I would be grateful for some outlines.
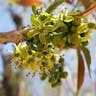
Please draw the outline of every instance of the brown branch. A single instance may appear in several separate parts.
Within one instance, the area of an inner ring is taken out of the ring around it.
[[[10,42],[18,43],[22,41],[24,41],[24,40],[27,35],[26,35],[30,28],[30,26],[29,28],[28,26],[20,30],[16,30],[4,33],[5,32],[0,32],[0,44],[4,44]]]
[[[89,9],[83,13],[83,16],[87,16],[92,13],[96,11],[96,6],[92,7],[91,9]]]
[[[92,13],[96,11],[96,6],[92,7],[92,8],[88,10],[83,13],[83,16],[87,16]],[[95,30],[96,28],[96,23],[94,28]]]
[[[83,16],[87,16],[92,13],[96,11],[96,6],[93,7],[83,13]],[[96,28],[96,23],[94,28],[95,30]]]

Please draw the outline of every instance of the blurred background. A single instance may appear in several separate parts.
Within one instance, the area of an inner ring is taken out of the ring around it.
[[[65,50],[59,53],[61,54],[65,53],[65,67],[69,74],[67,79],[65,80],[63,80],[63,82],[62,86],[55,88],[51,88],[51,87],[47,80],[43,81],[42,82],[37,74],[35,77],[31,77],[33,76],[27,74],[29,70],[24,70],[14,69],[16,68],[12,65],[10,65],[11,60],[11,56],[10,52],[15,48],[11,45],[15,44],[11,42],[4,45],[2,43],[0,46],[0,96],[75,96],[76,90],[77,71],[77,58],[76,51],[75,49]],[[9,0],[0,0],[0,32],[6,32],[22,28],[23,27],[29,25],[31,25],[30,18],[30,17],[32,13],[31,7],[30,5],[26,7],[27,6],[16,4],[11,4],[7,1]],[[83,85],[80,91],[80,95],[78,96],[96,96],[96,31],[95,29],[91,37],[90,38],[90,43],[88,47],[89,51],[90,50],[92,61],[91,68],[91,72],[92,78],[89,77],[88,70],[86,66],[86,72]],[[66,7],[69,11],[73,11],[80,10],[83,12],[95,4],[96,6],[96,0],[66,0],[66,2],[60,6],[58,8],[54,13],[56,13]],[[88,16],[89,21],[94,22],[96,23],[96,11]],[[53,0],[40,0],[44,6],[44,8],[43,9],[47,7]],[[39,7],[43,7],[41,6],[38,4]],[[34,2],[36,1],[34,0],[33,0]]]

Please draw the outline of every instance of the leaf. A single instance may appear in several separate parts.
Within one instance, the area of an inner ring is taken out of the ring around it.
[[[78,60],[78,74],[77,87],[77,94],[78,94],[80,89],[82,86],[84,80],[84,76],[85,72],[84,73],[85,70],[84,61],[82,56],[80,52],[80,51],[79,47],[77,50]]]
[[[74,20],[75,19],[71,16],[65,16],[64,21],[65,22],[70,22]]]
[[[80,33],[86,33],[88,30],[88,28],[86,24],[82,24],[77,28],[77,32]]]
[[[59,27],[65,25],[60,21],[56,21],[54,25],[46,25],[45,29],[47,33],[48,32],[54,31],[59,28]]]
[[[88,26],[90,28],[95,28],[96,23],[95,25],[95,23],[89,23]]]
[[[36,5],[33,5],[32,8],[33,13],[36,15]]]
[[[46,33],[43,32],[39,33],[39,38],[41,43],[44,44],[46,43],[45,34]]]
[[[52,2],[46,10],[44,10],[48,13],[51,13],[60,5],[66,1],[64,0],[55,0],[54,2],[53,0],[53,4]]]
[[[63,23],[59,21],[57,21],[52,27],[52,31],[54,31],[60,27],[62,24],[63,26]]]
[[[32,24],[36,27],[38,28],[39,27],[40,29],[41,25],[41,24],[37,17],[34,15],[32,15],[31,18]]]
[[[39,32],[35,32],[35,30],[30,30],[27,34],[28,37],[30,38],[37,34]]]
[[[40,13],[40,14],[38,18],[39,20],[44,21],[42,22],[46,24],[48,21],[49,23],[49,18],[48,20],[49,14],[45,12],[44,12]]]
[[[82,46],[83,47],[81,47],[86,61],[89,73],[90,77],[91,77],[90,67],[91,63],[91,58],[90,53],[88,49]]]
[[[79,11],[75,12],[69,12],[68,15],[75,16],[80,15],[82,13]]]

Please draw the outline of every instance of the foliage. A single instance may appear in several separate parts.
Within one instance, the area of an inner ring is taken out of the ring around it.
[[[84,79],[84,72],[85,70],[84,61],[80,51],[80,48],[77,49],[78,61],[78,77],[77,90],[77,96],[78,94],[80,89],[83,83]]]
[[[73,48],[78,49],[79,47],[79,51],[77,51],[78,57],[78,82],[77,87],[78,91],[80,89],[83,82],[84,76],[84,71],[85,71],[84,67],[84,63],[83,58],[80,52],[82,51],[83,52],[88,66],[89,72],[90,74],[90,66],[91,62],[90,59],[90,55],[89,51],[85,48],[89,43],[89,38],[92,32],[92,30],[96,24],[92,23],[90,23],[86,17],[82,15],[83,14],[79,11],[75,12],[68,12],[65,10],[63,10],[56,15],[53,14],[46,10],[47,11],[38,11],[38,10],[35,5],[32,8],[34,14],[31,16],[32,26],[31,30],[27,33],[27,38],[25,43],[20,43],[20,44],[16,46],[16,50],[13,53],[13,61],[17,62],[17,67],[19,67],[29,69],[34,73],[32,74],[39,73],[42,80],[44,80],[47,78],[49,82],[54,87],[58,85],[61,85],[62,81],[60,80],[67,77],[67,73],[63,68],[64,60],[63,56],[59,56],[58,54],[60,50]]]

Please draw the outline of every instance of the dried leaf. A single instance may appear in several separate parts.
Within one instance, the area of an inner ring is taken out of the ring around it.
[[[91,59],[90,53],[88,49],[82,46],[83,47],[81,47],[86,61],[89,73],[90,77],[91,77],[90,69]]]
[[[80,51],[79,47],[77,50],[78,60],[78,74],[77,87],[77,94],[78,94],[80,89],[82,86],[84,80],[84,76],[85,72],[84,73],[85,70],[84,61],[82,56],[80,52]]]

